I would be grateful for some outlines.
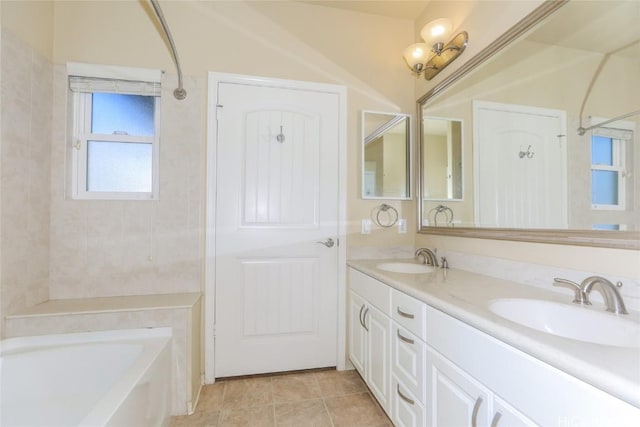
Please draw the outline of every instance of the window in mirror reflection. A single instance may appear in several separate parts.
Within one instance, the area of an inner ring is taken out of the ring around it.
[[[362,176],[362,199],[411,199],[410,182],[410,116],[404,114],[386,113],[363,111],[362,121],[363,149]]]
[[[594,132],[591,141],[591,184],[592,206],[595,209],[624,209],[625,193],[624,183],[625,147],[625,140],[602,135]]]
[[[423,180],[423,199],[428,200],[463,200],[462,143],[462,120],[433,117],[424,117],[423,122],[423,148],[422,152]]]

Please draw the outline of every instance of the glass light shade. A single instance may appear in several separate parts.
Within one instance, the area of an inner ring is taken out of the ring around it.
[[[438,43],[442,43],[446,44],[452,31],[452,25],[450,20],[445,18],[441,18],[430,22],[425,25],[421,31],[421,36],[425,41],[428,46],[432,46]]]
[[[405,60],[410,68],[414,69],[417,64],[424,64],[427,60],[430,53],[430,48],[423,43],[415,43],[405,48],[404,53],[403,52]]]

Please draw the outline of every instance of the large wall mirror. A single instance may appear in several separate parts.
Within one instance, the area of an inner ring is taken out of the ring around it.
[[[640,249],[640,41],[640,1],[547,2],[419,100],[420,130],[420,232],[477,237]],[[464,197],[431,197],[434,192],[443,193],[442,183],[428,177],[441,173],[429,158],[432,145],[430,133],[437,118],[447,121],[452,117],[461,123],[462,146],[460,155],[463,178]]]
[[[362,199],[398,199],[402,200],[411,199],[411,122],[410,115],[370,111],[362,111]]]

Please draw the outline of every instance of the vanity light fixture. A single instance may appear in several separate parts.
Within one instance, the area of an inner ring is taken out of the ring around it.
[[[409,46],[404,50],[404,57],[408,65],[416,75],[424,74],[425,79],[430,80],[463,52],[467,45],[468,41],[468,32],[462,31],[449,39],[452,27],[450,21],[444,17],[427,23],[422,29],[420,35],[426,43],[416,43]]]

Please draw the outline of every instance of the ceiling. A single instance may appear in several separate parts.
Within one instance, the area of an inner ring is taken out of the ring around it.
[[[429,0],[412,1],[400,0],[381,0],[377,1],[361,0],[299,0],[299,1],[320,6],[342,9],[394,18],[414,20],[423,12]]]
[[[580,2],[571,2],[564,6],[545,21],[543,25],[528,37],[530,40],[569,48],[606,53],[614,52],[622,47],[627,46],[623,51],[615,52],[619,55],[640,57],[640,24],[640,2],[636,0],[610,2],[602,1]]]

